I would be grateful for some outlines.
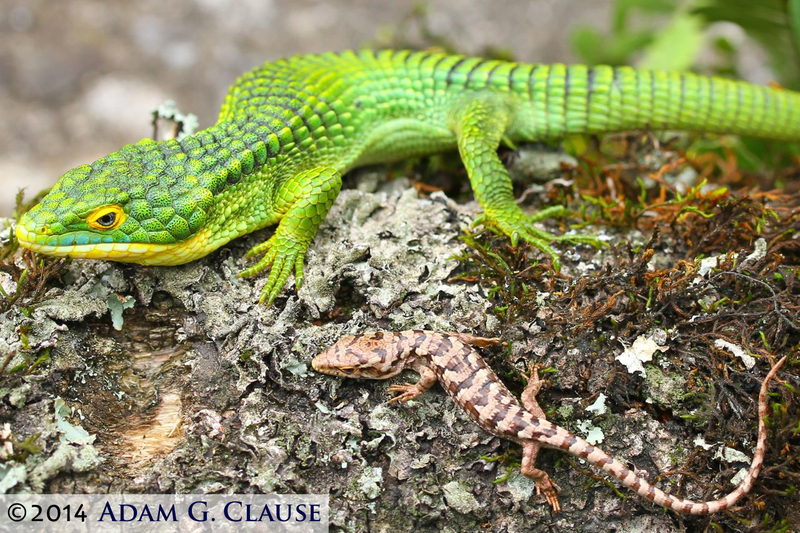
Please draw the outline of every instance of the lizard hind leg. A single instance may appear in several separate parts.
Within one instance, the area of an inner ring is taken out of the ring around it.
[[[536,458],[541,447],[538,442],[528,441],[523,444],[523,454],[521,468],[521,473],[526,476],[534,480],[536,487],[536,496],[543,496],[554,512],[558,513],[561,509],[557,496],[560,491],[559,487],[554,483],[546,472],[535,467]]]
[[[254,247],[247,254],[247,258],[264,253],[264,255],[256,264],[240,272],[239,277],[252,276],[272,266],[267,282],[262,290],[259,302],[272,304],[290,275],[294,270],[296,287],[301,287],[303,280],[303,265],[306,252],[318,229],[338,195],[342,185],[340,172],[326,166],[301,172],[281,185],[276,193],[273,210],[283,216],[275,233],[269,240]]]
[[[600,248],[603,244],[597,237],[584,235],[569,235],[557,236],[537,228],[533,223],[547,217],[563,213],[565,209],[561,206],[551,207],[532,217],[527,216],[515,201],[511,179],[496,152],[513,117],[513,111],[509,103],[496,95],[475,96],[458,107],[451,118],[451,128],[456,135],[459,152],[468,173],[473,191],[485,213],[476,222],[493,225],[509,236],[514,246],[521,238],[550,256],[555,270],[560,268],[559,254],[549,244],[553,242],[584,243]]]
[[[528,382],[521,395],[521,401],[525,409],[539,419],[545,420],[546,416],[543,410],[537,401],[536,397],[540,391],[544,381],[539,378],[538,371],[535,363],[529,363],[529,373],[527,377]]]
[[[547,473],[535,467],[536,458],[541,447],[540,443],[533,441],[523,442],[523,456],[521,468],[522,474],[534,480],[536,484],[536,496],[544,495],[547,502],[556,513],[560,512],[560,506],[557,495],[560,490]],[[541,389],[543,382],[539,377],[536,365],[532,362],[529,366],[528,382],[521,396],[521,401],[526,410],[536,417],[542,420],[546,419],[545,413],[535,398]]]

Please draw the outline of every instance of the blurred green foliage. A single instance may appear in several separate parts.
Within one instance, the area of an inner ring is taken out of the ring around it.
[[[577,27],[571,37],[574,50],[585,63],[619,65],[630,64],[645,68],[655,68],[669,70],[699,70],[705,73],[736,77],[742,77],[738,69],[741,39],[729,39],[730,32],[721,31],[717,23],[726,22],[738,25],[750,39],[762,47],[769,58],[770,65],[779,83],[790,88],[800,88],[800,4],[800,0],[617,0],[614,4],[610,31],[606,34],[588,26]],[[700,57],[714,57],[713,65],[699,64]]]

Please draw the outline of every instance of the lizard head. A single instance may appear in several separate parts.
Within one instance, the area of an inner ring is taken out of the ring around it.
[[[113,260],[154,264],[177,264],[191,260],[191,246],[186,246],[202,227],[213,202],[213,194],[197,185],[195,177],[183,175],[173,176],[174,170],[162,159],[148,165],[146,148],[155,141],[143,141],[135,145],[130,145],[89,165],[82,165],[67,171],[39,203],[21,217],[16,228],[16,236],[23,247],[49,255]]]
[[[359,335],[342,338],[331,347],[318,355],[312,361],[312,368],[318,372],[330,375],[362,379],[386,379],[401,373],[407,361],[403,354],[393,350],[395,343],[387,342],[392,334],[378,332],[376,333]]]

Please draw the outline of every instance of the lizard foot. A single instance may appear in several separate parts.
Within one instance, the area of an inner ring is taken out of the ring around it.
[[[537,497],[544,496],[545,500],[551,507],[554,513],[559,513],[561,510],[560,504],[557,496],[560,491],[559,487],[545,474],[543,478],[535,480],[536,486],[535,491]]]
[[[540,379],[538,371],[538,365],[533,362],[529,362],[528,369],[528,375],[524,377],[527,379],[527,384],[525,388],[526,392],[530,390],[530,395],[537,396],[541,388],[544,383],[544,380]]]
[[[558,236],[537,228],[533,223],[544,219],[563,214],[566,209],[562,206],[554,206],[540,211],[530,216],[525,215],[520,208],[514,204],[513,208],[500,210],[485,214],[475,219],[473,226],[478,224],[491,225],[497,228],[510,238],[513,246],[517,246],[520,238],[550,256],[553,266],[556,271],[560,270],[561,262],[559,254],[549,245],[554,242],[562,242],[572,244],[587,244],[599,249],[607,245],[597,237],[590,235],[562,235]]]
[[[300,173],[283,183],[274,194],[272,209],[276,215],[282,214],[282,218],[274,235],[267,241],[252,248],[247,254],[247,258],[264,253],[262,259],[255,265],[240,272],[240,277],[252,276],[271,266],[271,272],[260,296],[259,303],[272,304],[284,285],[290,274],[294,270],[296,287],[300,288],[303,281],[303,265],[306,252],[320,225],[341,189],[341,176],[336,169],[325,167],[317,167]]]
[[[390,393],[398,393],[400,394],[389,401],[390,404],[400,402],[407,402],[419,396],[424,392],[415,384],[406,383],[402,384],[391,385],[387,390]]]
[[[253,276],[272,266],[267,282],[261,291],[259,303],[267,302],[267,305],[271,305],[283,287],[290,274],[294,270],[296,287],[300,288],[303,281],[303,266],[308,243],[294,237],[279,226],[278,230],[269,240],[254,247],[245,256],[249,258],[264,252],[263,257],[254,265],[239,273],[239,277],[248,277]]]

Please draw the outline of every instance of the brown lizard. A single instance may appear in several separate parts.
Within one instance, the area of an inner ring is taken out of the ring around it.
[[[548,421],[535,398],[542,385],[535,367],[531,366],[528,384],[521,395],[522,406],[472,346],[488,346],[502,343],[499,339],[484,338],[461,334],[415,330],[400,332],[381,332],[345,337],[313,359],[312,366],[317,372],[344,377],[370,379],[388,379],[408,368],[421,374],[418,382],[389,386],[389,393],[399,393],[390,403],[408,401],[422,394],[438,381],[459,406],[468,413],[479,426],[494,435],[523,445],[521,472],[535,481],[537,495],[542,495],[555,512],[559,512],[558,489],[547,473],[533,466],[541,446],[563,450],[605,471],[642,497],[677,512],[693,514],[711,514],[732,506],[751,489],[761,469],[765,452],[767,432],[764,419],[768,414],[767,392],[769,383],[784,362],[786,356],[776,363],[765,378],[759,394],[759,417],[757,446],[748,474],[737,488],[716,501],[698,502],[675,497],[657,488],[605,452],[566,430]]]

